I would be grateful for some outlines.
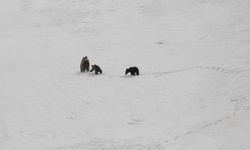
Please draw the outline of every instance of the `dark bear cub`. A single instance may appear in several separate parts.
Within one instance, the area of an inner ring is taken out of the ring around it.
[[[91,68],[90,72],[95,71],[95,74],[99,74],[98,73],[102,74],[102,72],[101,68],[97,65],[92,65],[92,70]]]
[[[85,57],[83,57],[81,61],[80,68],[81,72],[84,72],[85,70],[89,71],[89,66],[90,64],[88,59],[86,55]]]
[[[125,74],[127,75],[129,73],[132,75],[139,75],[139,71],[138,67],[135,66],[133,67],[126,68]]]

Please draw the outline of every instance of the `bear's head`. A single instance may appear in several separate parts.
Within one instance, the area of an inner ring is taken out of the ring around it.
[[[126,67],[125,75],[127,75],[129,73],[129,69],[127,68]]]

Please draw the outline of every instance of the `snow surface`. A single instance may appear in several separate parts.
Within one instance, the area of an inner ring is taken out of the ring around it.
[[[106,0],[1,0],[0,11],[0,116],[0,150],[7,150],[250,150],[250,145],[250,8],[250,0]],[[97,76],[92,73],[80,73],[79,67],[82,56],[88,56],[92,64],[98,64],[103,70],[103,74]],[[125,67],[136,66],[140,68],[141,75],[136,77],[125,76]]]

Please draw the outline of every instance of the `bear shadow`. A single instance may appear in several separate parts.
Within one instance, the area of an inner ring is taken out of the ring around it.
[[[86,72],[76,72],[76,75],[80,75],[87,74],[90,72],[88,71],[84,71]]]
[[[88,72],[88,76],[94,77],[95,76],[101,76],[106,74],[101,73],[103,74],[97,73],[99,74],[95,74],[95,72]]]
[[[124,75],[120,77],[127,79],[130,78],[134,78],[138,76],[132,75]]]

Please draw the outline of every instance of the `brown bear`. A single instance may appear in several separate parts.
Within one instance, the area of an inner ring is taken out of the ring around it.
[[[129,73],[132,75],[139,75],[139,71],[138,67],[135,66],[133,67],[126,68],[125,74],[127,75]]]
[[[98,73],[102,74],[102,72],[101,68],[97,65],[90,65],[92,66],[92,70],[91,68],[90,72],[95,71],[96,76]]]
[[[83,72],[86,70],[89,71],[89,66],[90,64],[88,59],[86,55],[85,57],[82,58],[80,66],[80,71]]]

